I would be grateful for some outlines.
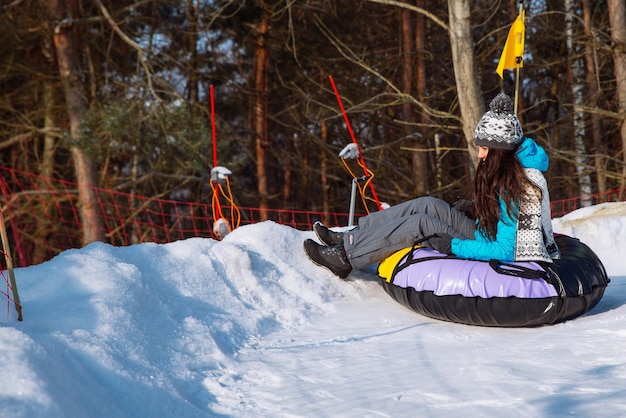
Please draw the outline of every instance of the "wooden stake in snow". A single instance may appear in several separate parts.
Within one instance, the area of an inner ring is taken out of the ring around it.
[[[4,222],[4,213],[0,208],[0,234],[4,253],[7,266],[7,270],[9,274],[10,280],[10,284],[12,291],[14,304],[18,315],[18,321],[23,321],[22,309],[14,273],[14,269],[9,246],[8,239]]]

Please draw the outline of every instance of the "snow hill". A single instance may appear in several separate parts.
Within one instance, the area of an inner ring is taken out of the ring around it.
[[[419,315],[395,303],[379,286],[374,270],[355,272],[345,282],[307,261],[301,243],[315,234],[268,222],[240,227],[221,241],[197,238],[160,245],[150,243],[118,248],[102,243],[65,251],[47,263],[15,270],[25,321],[17,323],[12,305],[0,322],[0,417],[8,417],[370,417],[611,417],[626,416],[626,246],[626,203],[610,203],[582,209],[554,221],[555,231],[578,237],[600,256],[612,280],[601,302],[587,314],[560,325],[520,329],[484,328],[437,321]]]

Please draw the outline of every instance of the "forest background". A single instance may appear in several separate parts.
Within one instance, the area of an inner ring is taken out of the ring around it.
[[[467,194],[476,159],[472,130],[491,99],[501,90],[514,97],[516,71],[505,70],[502,80],[495,71],[510,27],[520,9],[519,1],[333,0],[230,1],[186,0],[2,0],[0,14],[0,166],[76,182],[84,244],[105,238],[93,205],[95,187],[148,196],[203,202],[211,200],[210,171],[217,164],[232,170],[232,182],[238,204],[251,207],[335,211],[345,211],[349,206],[351,178],[337,155],[352,140],[328,77],[334,79],[366,165],[372,171],[379,200],[392,204],[426,194],[452,201]],[[552,163],[547,175],[552,200],[598,193],[626,186],[626,14],[623,0],[527,0],[521,4],[526,14],[525,55],[519,79],[518,113],[525,132],[548,150]],[[210,89],[214,89],[215,127],[212,123]]]

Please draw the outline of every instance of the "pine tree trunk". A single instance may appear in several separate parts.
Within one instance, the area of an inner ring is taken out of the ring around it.
[[[402,89],[403,93],[409,96],[413,94],[413,82],[415,78],[414,72],[415,62],[414,58],[415,54],[413,27],[414,27],[411,10],[403,8],[401,14],[402,52],[403,71],[402,74]],[[425,175],[426,162],[424,153],[418,149],[412,153],[413,170],[414,192],[415,196],[421,196],[427,194],[427,178]],[[412,106],[410,100],[405,100],[402,106],[403,119],[405,123],[403,129],[404,137],[410,137],[414,132],[414,116],[412,110]],[[418,145],[413,148],[419,148]]]
[[[591,29],[591,14],[589,0],[582,0],[583,10],[583,17],[585,32],[587,40],[585,44],[585,57],[586,77],[587,95],[589,102],[589,106],[593,108],[597,107],[597,97],[599,93],[597,82],[596,62],[594,53],[595,49],[595,36]],[[596,179],[598,191],[602,196],[606,191],[606,174],[602,155],[605,154],[601,138],[601,134],[599,118],[596,112],[590,113],[591,134],[594,146]]]
[[[620,115],[626,114],[626,9],[625,0],[608,0],[608,8],[612,42],[614,64],[617,88],[617,95]],[[626,117],[619,122],[622,142],[622,153],[623,163],[622,186],[626,186]]]
[[[255,144],[257,171],[257,186],[261,219],[266,221],[269,196],[266,150],[268,141],[267,113],[268,81],[268,76],[269,56],[267,42],[267,38],[269,30],[269,12],[264,11],[262,15],[258,28],[257,41],[257,46],[255,52],[255,89],[254,124]]]
[[[573,0],[566,0],[565,5],[566,27],[566,43],[569,57],[573,57],[569,64],[570,67],[572,95],[574,104],[573,109],[573,123],[575,158],[575,163],[582,206],[591,206],[592,202],[590,199],[591,189],[591,178],[586,168],[587,164],[586,150],[584,141],[586,133],[585,126],[584,113],[582,109],[584,99],[583,95],[585,84],[583,60],[579,56],[578,52],[573,40],[574,34],[573,20],[574,14],[574,9]]]
[[[297,143],[299,135],[296,133],[291,133],[286,139],[284,152],[283,189],[283,208],[287,208],[292,207],[292,182],[293,176],[292,157],[294,154],[295,143]]]
[[[417,100],[423,104],[427,95],[427,91],[425,62],[424,58],[426,49],[426,37],[425,28],[426,22],[423,14],[419,13],[415,15],[415,69],[415,81]],[[420,184],[423,195],[429,193],[429,185],[428,154],[422,151],[417,157],[414,153],[414,158],[419,158],[419,161],[413,161],[414,165],[419,162],[419,171],[414,173],[423,179],[423,184]],[[419,113],[422,126],[427,126],[430,121],[429,115],[423,111]],[[425,8],[426,4],[425,0],[416,0],[416,7]],[[419,141],[422,146],[426,145],[430,139],[421,137]]]
[[[56,145],[56,137],[49,132],[59,125],[55,115],[55,108],[57,104],[55,99],[53,83],[48,79],[43,87],[44,125],[46,132],[43,136],[43,148],[41,160],[39,167],[39,174],[43,177],[38,181],[39,187],[45,188],[46,186],[44,178],[52,178],[54,173],[54,157]],[[36,224],[37,222],[36,232],[37,236],[33,241],[45,243],[55,227],[51,225],[57,221],[48,217],[37,217]],[[45,261],[48,256],[46,245],[34,245],[30,261],[34,264]],[[43,213],[48,213],[54,204],[53,199],[47,199],[40,201],[43,208]]]
[[[52,177],[54,170],[54,152],[56,145],[56,138],[49,131],[58,126],[55,116],[55,111],[56,102],[54,92],[54,87],[51,82],[46,82],[43,88],[44,123],[44,128],[47,130],[43,137],[43,151],[41,161],[39,168],[39,173],[45,177]]]
[[[60,76],[63,86],[70,126],[70,134],[76,144],[77,142],[82,118],[88,106],[86,93],[81,81],[79,59],[75,45],[71,22],[63,21],[70,16],[70,9],[77,10],[76,4],[72,1],[54,0],[48,0],[48,7],[50,16],[54,25],[53,32],[53,39]],[[78,206],[82,227],[82,242],[85,246],[93,241],[105,241],[105,234],[94,188],[97,186],[97,180],[96,171],[93,163],[78,145],[73,145],[70,149],[74,164],[79,194]]]
[[[470,162],[470,170],[473,175],[477,160],[477,152],[474,140],[474,131],[477,124],[484,112],[484,102],[481,95],[475,61],[473,43],[471,33],[470,10],[469,0],[448,0],[449,20],[449,31],[456,85],[462,121],[463,131],[467,145]]]
[[[322,198],[323,211],[325,214],[329,213],[331,208],[330,202],[329,189],[330,191],[329,180],[327,175],[328,165],[328,159],[325,152],[322,152],[320,159],[320,178],[323,200]],[[325,146],[328,142],[328,127],[325,119],[321,119],[320,124],[320,139]],[[322,220],[324,224],[329,225],[331,220],[328,217]]]
[[[412,12],[407,9],[402,8],[400,12],[401,34],[401,43],[402,69],[402,93],[410,97],[412,93],[413,75],[413,63],[412,56],[414,51],[413,44],[414,39],[412,32],[413,31]],[[412,133],[412,126],[413,118],[411,110],[412,106],[409,100],[406,98],[402,104],[402,117],[404,122],[403,129],[403,133],[405,137],[410,137]],[[419,161],[416,161],[416,155],[420,153],[414,150],[413,155],[413,165],[415,193],[419,187],[417,180],[417,175],[415,175]]]

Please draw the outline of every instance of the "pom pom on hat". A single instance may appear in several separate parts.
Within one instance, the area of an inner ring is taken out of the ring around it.
[[[523,132],[518,118],[513,111],[513,103],[509,96],[503,93],[499,93],[490,103],[490,110],[485,113],[480,120],[475,130],[475,142],[479,146],[509,150],[516,149],[523,140]]]

